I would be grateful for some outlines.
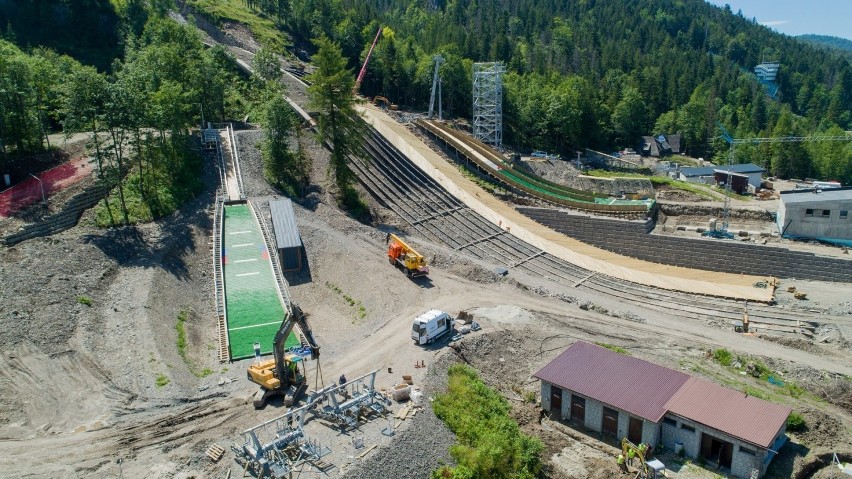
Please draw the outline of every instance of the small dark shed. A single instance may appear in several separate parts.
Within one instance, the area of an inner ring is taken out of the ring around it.
[[[731,172],[731,190],[738,194],[742,195],[748,192],[749,180],[747,175]],[[714,172],[714,179],[717,185],[724,188],[727,182],[728,171],[716,169]]]
[[[270,208],[274,234],[282,271],[296,271],[302,269],[302,254],[303,246],[299,232],[297,227],[292,203],[290,199],[284,199],[270,201]]]

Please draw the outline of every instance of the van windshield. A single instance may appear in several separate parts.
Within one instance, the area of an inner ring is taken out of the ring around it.
[[[420,331],[420,324],[416,322],[414,323],[413,324],[413,331],[418,332]]]

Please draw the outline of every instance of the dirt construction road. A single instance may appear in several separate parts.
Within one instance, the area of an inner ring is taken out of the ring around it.
[[[256,388],[244,378],[248,361],[218,364],[213,293],[211,240],[213,193],[218,175],[211,160],[205,164],[206,192],[172,216],[153,224],[105,231],[91,227],[91,213],[85,214],[79,226],[60,234],[0,249],[0,403],[0,478],[144,477],[149,478],[224,477],[230,468],[236,478],[241,472],[230,451],[216,464],[203,453],[214,442],[227,448],[243,430],[284,413],[282,406],[255,412],[249,401]],[[414,236],[407,239],[432,261],[430,278],[412,281],[388,263],[385,253],[385,233],[402,228],[398,215],[371,201],[372,225],[358,223],[339,210],[326,187],[327,152],[303,135],[312,164],[312,183],[294,207],[307,258],[306,270],[289,276],[291,297],[307,312],[322,350],[323,383],[378,370],[377,385],[388,388],[408,373],[427,390],[441,390],[440,373],[453,360],[467,360],[513,404],[513,414],[525,430],[544,439],[552,477],[585,478],[583,471],[606,471],[607,446],[572,439],[555,424],[538,421],[537,404],[522,402],[523,394],[539,390],[530,375],[574,341],[582,339],[620,346],[635,356],[738,387],[755,389],[806,414],[812,429],[793,441],[811,452],[790,454],[790,467],[771,477],[788,477],[814,454],[843,449],[850,442],[850,408],[829,388],[851,375],[852,312],[833,314],[838,320],[818,336],[826,341],[784,340],[740,336],[711,318],[689,318],[680,311],[654,311],[591,290],[516,273],[501,278],[469,256]],[[429,308],[472,310],[484,329],[462,340],[463,359],[443,347],[418,347],[408,338],[413,317]],[[794,398],[789,392],[714,363],[707,350],[725,348],[748,361],[760,360],[807,391]],[[242,168],[248,196],[262,208],[273,190],[265,183],[254,139],[246,135]],[[356,462],[349,437],[317,423],[308,425],[334,445],[328,460],[343,471]],[[837,310],[850,298],[848,285],[813,284],[806,288],[819,307]],[[414,458],[431,452],[415,447],[438,436],[431,425],[417,431],[415,422],[402,424],[398,438],[412,447],[399,453]],[[387,439],[364,459],[375,458],[378,469],[395,450],[395,439]],[[427,471],[374,470],[376,477],[422,477]],[[184,316],[185,347],[179,347],[178,316]],[[307,470],[301,477],[322,477]],[[312,388],[316,364],[310,365]],[[446,453],[448,443],[434,446]],[[421,360],[430,368],[414,368]]]

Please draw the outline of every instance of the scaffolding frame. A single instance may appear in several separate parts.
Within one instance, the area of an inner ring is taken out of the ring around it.
[[[475,137],[484,143],[489,144],[497,149],[502,150],[503,127],[502,122],[502,104],[503,92],[502,77],[506,70],[505,66],[499,62],[492,62],[488,63],[473,63],[473,132]]]

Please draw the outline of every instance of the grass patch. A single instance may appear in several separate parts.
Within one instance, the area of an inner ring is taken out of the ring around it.
[[[723,366],[729,366],[732,364],[733,358],[732,354],[728,350],[724,349],[717,349],[713,352],[713,356],[716,361]]]
[[[620,354],[626,355],[630,355],[628,351],[623,348],[611,344],[600,342],[595,342],[595,344],[599,346],[610,350]]]
[[[155,378],[155,383],[156,387],[160,388],[165,386],[170,383],[170,379],[164,374],[160,374]]]
[[[91,307],[93,302],[91,298],[87,296],[83,295],[77,297],[77,302],[80,304],[85,305],[89,307]]]
[[[225,21],[234,21],[245,25],[260,44],[277,52],[283,52],[291,42],[285,33],[278,28],[276,22],[261,12],[250,9],[244,0],[188,0],[186,3],[205,14],[221,25]]]
[[[353,324],[359,319],[363,319],[366,317],[367,313],[365,306],[359,301],[344,293],[340,287],[330,282],[326,281],[326,285],[331,291],[340,296],[351,307],[355,309],[355,320],[353,320]]]
[[[698,160],[680,155],[673,155],[665,159],[671,162],[677,163],[682,166],[692,167],[696,167],[700,166]]]
[[[770,400],[770,396],[763,391],[750,386],[746,386],[743,391],[746,395],[754,397],[765,400]]]
[[[191,373],[198,378],[203,378],[215,373],[211,368],[205,368],[200,371],[196,370],[192,362],[187,356],[188,343],[186,329],[186,323],[189,318],[189,311],[184,309],[178,313],[175,328],[177,332],[176,345],[180,356]]]
[[[662,176],[653,176],[631,173],[614,172],[605,170],[590,170],[584,174],[591,176],[609,178],[639,178],[648,179],[656,189],[664,185],[671,188],[689,192],[708,199],[715,200],[719,200],[718,196],[714,194],[703,186],[687,182],[676,180]]]
[[[186,364],[188,361],[186,354],[187,342],[185,323],[188,318],[188,311],[182,309],[177,316],[177,322],[175,326],[177,333],[177,339],[176,341],[179,354]]]
[[[795,432],[804,430],[806,428],[806,424],[805,420],[802,415],[793,411],[788,417],[786,421],[787,426],[787,430]]]
[[[448,478],[503,477],[530,479],[538,477],[541,471],[541,454],[543,446],[539,439],[522,434],[516,422],[509,416],[510,407],[506,399],[485,385],[479,378],[475,370],[466,365],[458,364],[450,367],[448,373],[448,392],[437,396],[433,404],[434,411],[457,436],[457,441],[449,451],[457,463],[455,467],[444,466],[431,474],[432,479]]]

